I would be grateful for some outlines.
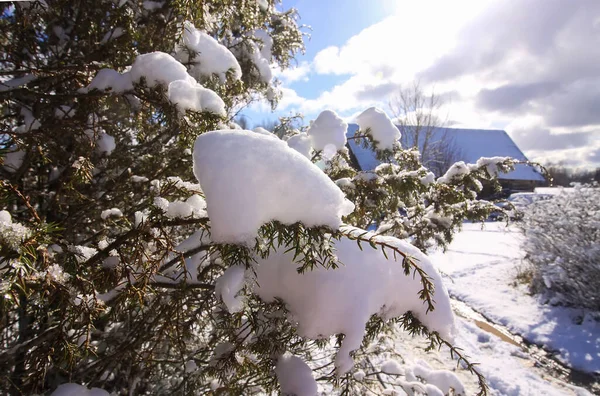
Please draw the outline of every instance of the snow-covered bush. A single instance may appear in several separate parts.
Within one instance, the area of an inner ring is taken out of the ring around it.
[[[181,394],[267,394],[276,391],[312,395],[315,389],[343,393],[362,393],[388,386],[437,394],[462,387],[452,381],[439,385],[434,378],[447,377],[430,368],[393,372],[387,383],[372,380],[382,368],[368,360],[374,350],[389,355],[377,338],[401,328],[429,338],[432,347],[447,346],[470,370],[475,370],[450,343],[455,330],[448,296],[436,269],[418,248],[447,243],[464,218],[484,218],[494,206],[474,199],[482,183],[513,163],[505,158],[482,159],[476,164],[458,163],[438,180],[420,164],[418,153],[395,145],[398,134],[385,114],[370,108],[361,118],[362,129],[354,138],[374,147],[386,163],[371,173],[352,170],[346,149],[346,125],[333,111],[326,111],[305,131],[285,141],[262,130],[243,131],[230,121],[239,108],[259,96],[277,104],[277,83],[272,77],[271,66],[285,67],[303,46],[295,10],[278,11],[272,1],[72,1],[2,3],[0,39],[4,52],[0,60],[1,139],[0,232],[0,393]],[[376,233],[363,230],[375,222],[380,226]]]
[[[531,287],[534,292],[544,294],[552,304],[562,304],[585,308],[600,314],[600,186],[596,185],[577,185],[573,191],[563,192],[550,199],[537,201],[526,208],[524,212],[524,220],[521,226],[525,236],[523,246],[527,261],[532,267]]]

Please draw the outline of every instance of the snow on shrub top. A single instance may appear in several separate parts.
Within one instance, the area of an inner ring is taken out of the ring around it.
[[[190,74],[199,80],[204,76],[210,76],[214,74],[218,76],[222,82],[226,82],[227,72],[231,70],[234,79],[238,80],[242,77],[242,72],[239,63],[233,54],[223,45],[218,42],[211,36],[199,30],[190,22],[186,22],[183,37],[183,44],[178,46],[176,51],[178,59],[185,63],[191,60],[194,64],[190,69]],[[192,51],[196,55],[190,59],[188,51]],[[188,50],[187,52],[184,47]]]
[[[300,274],[297,270],[299,264],[293,261],[294,251],[286,252],[286,247],[282,247],[265,259],[257,258],[255,293],[267,303],[279,298],[283,300],[297,324],[298,335],[313,339],[317,339],[341,333],[345,336],[335,361],[337,373],[341,375],[352,368],[353,363],[350,352],[359,348],[363,339],[366,324],[371,316],[376,314],[385,319],[398,317],[410,310],[430,330],[439,332],[442,337],[451,339],[455,331],[453,315],[448,294],[436,269],[425,254],[409,243],[393,237],[375,236],[369,232],[365,237],[398,249],[415,259],[415,263],[431,277],[435,290],[435,309],[427,314],[427,306],[418,294],[422,287],[420,275],[405,275],[401,261],[394,260],[394,256],[389,249],[387,259],[378,245],[376,250],[367,245],[360,248],[355,240],[344,238],[333,243],[342,266],[333,270],[320,266]],[[356,236],[364,234],[364,230],[348,227],[347,231]]]
[[[139,83],[143,78],[148,87],[152,88],[158,85],[162,85],[168,89],[167,94],[169,101],[174,104],[182,114],[187,110],[202,112],[206,111],[221,115],[226,115],[224,102],[215,92],[202,86],[187,71],[186,67],[169,54],[158,51],[150,53],[139,55],[134,62],[129,71],[122,74],[112,69],[103,69],[98,72],[88,87],[80,89],[80,93],[86,93],[91,89],[97,89],[103,91],[109,89],[116,93],[122,93],[133,90],[133,83]]]
[[[150,53],[144,54],[137,56],[130,70],[132,81],[136,82],[140,82],[142,78],[145,78],[147,86],[152,87],[161,84],[167,87],[172,81],[183,80],[192,83],[197,83],[188,73],[186,67],[170,55],[163,52],[157,51]]]
[[[343,120],[333,111],[329,110],[325,110],[313,121],[307,132],[312,141],[312,145],[315,150],[324,150],[326,146],[331,145],[335,148],[336,151],[342,149],[346,143],[346,133],[348,124]]]
[[[354,211],[354,205],[346,199],[340,189],[316,166],[281,140],[249,131],[223,130],[206,133],[198,137],[193,148],[194,172],[205,194],[213,241],[219,243],[245,243],[256,237],[259,226],[275,219],[285,224],[300,222],[309,227],[324,225],[336,230],[341,224],[341,217]]]
[[[168,95],[169,101],[175,105],[184,114],[186,110],[199,111],[197,112],[208,111],[217,114],[226,115],[225,105],[222,99],[213,91],[204,87],[198,83],[185,80],[177,80],[170,83],[168,87]]]
[[[376,142],[376,146],[378,150],[391,149],[398,144],[401,136],[399,129],[392,122],[385,112],[376,107],[371,107],[356,117],[356,122],[362,131],[370,130],[371,135]]]

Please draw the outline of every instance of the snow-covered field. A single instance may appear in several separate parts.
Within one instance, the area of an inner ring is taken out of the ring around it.
[[[582,315],[582,311],[545,305],[537,297],[528,295],[526,286],[514,283],[522,262],[522,254],[519,248],[520,235],[518,229],[499,223],[486,223],[484,227],[480,224],[465,224],[462,232],[458,234],[446,253],[440,251],[430,254],[439,269],[448,276],[446,284],[451,295],[492,320],[527,340],[557,352],[559,359],[567,365],[588,372],[600,372],[600,325]],[[522,350],[481,329],[471,321],[457,317],[459,336],[456,343],[475,361],[482,364],[478,366],[487,378],[493,393],[500,395],[587,394],[585,390],[571,386],[552,378],[541,370],[533,367],[534,361]],[[410,356],[413,352],[407,350],[405,356]],[[582,323],[576,325],[574,319]]]

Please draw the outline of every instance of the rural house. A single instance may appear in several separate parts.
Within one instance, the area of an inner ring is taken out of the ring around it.
[[[479,158],[499,156],[510,157],[523,161],[528,160],[511,138],[505,131],[499,130],[445,128],[433,128],[428,144],[432,147],[436,145],[443,146],[452,146],[452,162],[461,161],[468,163],[475,163]],[[507,192],[518,191],[533,191],[537,187],[545,185],[546,181],[542,174],[532,167],[524,164],[517,164],[514,171],[507,174],[499,174],[499,179],[502,186]],[[354,140],[348,139],[348,145],[353,166],[359,170],[373,170],[379,163],[372,150],[364,148]],[[358,128],[358,124],[349,124],[347,136],[352,137]],[[423,142],[420,142],[419,147],[423,153]]]

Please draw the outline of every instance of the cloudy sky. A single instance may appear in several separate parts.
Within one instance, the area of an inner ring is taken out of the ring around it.
[[[600,166],[600,0],[290,0],[284,2],[284,8],[295,7],[300,11],[300,23],[312,26],[311,39],[306,42],[306,55],[298,57],[296,67],[279,73],[284,96],[276,112],[271,114],[265,106],[255,105],[246,112],[252,123],[301,111],[309,121],[325,109],[331,109],[346,117],[375,104],[387,111],[389,100],[403,87],[418,79],[425,90],[434,89],[447,103],[443,111],[452,125],[470,128],[505,129],[530,159],[584,167]]]

